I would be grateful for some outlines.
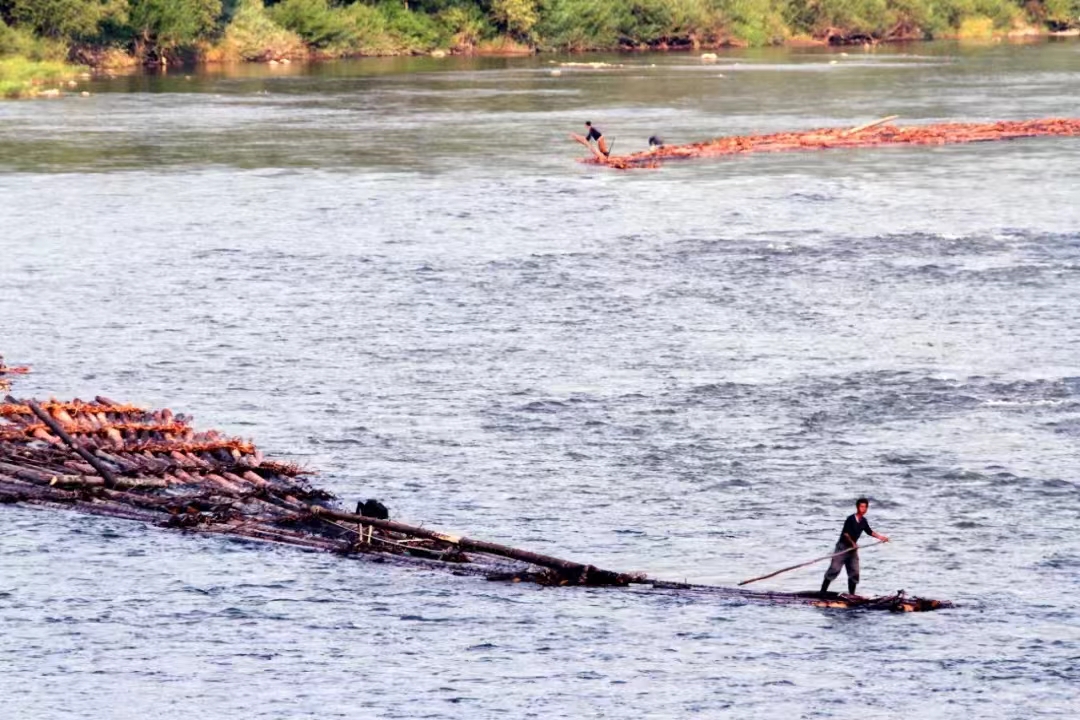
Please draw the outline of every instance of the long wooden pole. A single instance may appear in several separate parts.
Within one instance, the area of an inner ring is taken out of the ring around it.
[[[746,585],[751,583],[770,578],[789,571],[805,567],[827,559],[831,559],[838,556],[860,549],[857,545],[853,547],[808,561],[778,570],[769,574],[749,579],[738,583],[738,586]],[[879,541],[861,547],[871,547],[875,545],[880,544],[885,541],[877,540]]]
[[[102,477],[107,488],[113,488],[116,484],[116,479],[112,472],[96,457],[84,448],[69,434],[61,427],[59,423],[33,400],[28,400],[27,404],[36,416],[90,465]]]
[[[848,136],[853,135],[867,129],[887,123],[898,118],[900,115],[891,115],[849,129],[841,133],[842,136]]]
[[[601,150],[594,146],[583,136],[571,132],[570,137],[572,139],[588,148],[595,158],[602,163],[607,163],[608,157]],[[611,148],[608,148],[609,152]]]

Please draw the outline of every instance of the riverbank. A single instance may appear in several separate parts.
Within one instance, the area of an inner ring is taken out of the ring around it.
[[[38,61],[18,56],[0,58],[0,98],[58,97],[65,92],[69,92],[78,87],[78,78],[86,73],[87,68],[58,61]]]
[[[145,0],[116,0],[105,5],[87,0],[51,5],[15,0],[0,6],[0,56],[15,54],[35,59],[67,59],[96,68],[115,69],[139,65],[158,66],[257,61],[307,60],[406,55],[520,55],[532,53],[643,50],[710,50],[728,47],[875,44],[884,42],[958,38],[987,40],[1080,32],[1080,0],[1031,3],[1018,0],[984,0],[975,6],[965,0],[910,0],[902,5],[864,0],[824,0],[808,3],[756,0],[746,3],[729,0],[614,0],[601,4],[586,0],[506,0],[414,3],[332,0],[177,0],[167,14]]]

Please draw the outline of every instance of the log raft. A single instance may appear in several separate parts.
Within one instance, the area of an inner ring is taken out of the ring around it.
[[[11,386],[11,376],[16,375],[25,374],[29,372],[28,368],[19,366],[11,367],[5,365],[2,354],[0,357],[0,390],[9,390]]]
[[[852,128],[821,128],[812,130],[741,136],[728,136],[691,144],[661,146],[648,151],[605,157],[594,152],[579,162],[621,169],[656,168],[666,161],[722,157],[752,153],[797,151],[913,145],[938,145],[998,141],[1045,136],[1071,137],[1080,136],[1080,118],[1053,118],[985,123],[942,123],[922,125],[898,126],[892,124],[895,115]]]
[[[0,503],[67,510],[152,524],[166,528],[420,566],[446,569],[456,574],[480,576],[494,581],[529,582],[552,586],[627,587],[772,604],[798,604],[831,608],[924,611],[951,606],[947,602],[908,597],[901,592],[878,598],[812,593],[771,593],[655,580],[642,574],[604,570],[590,564],[345,511],[334,496],[311,485],[299,465],[266,459],[252,443],[211,430],[197,431],[188,417],[165,410],[148,410],[98,396],[93,401],[27,400],[7,395],[0,404]],[[0,358],[0,371],[9,371]]]

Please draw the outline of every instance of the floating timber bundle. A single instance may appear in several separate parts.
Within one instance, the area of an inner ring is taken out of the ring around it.
[[[945,123],[911,126],[895,126],[890,123],[896,116],[892,116],[854,128],[826,128],[804,131],[742,136],[729,136],[692,144],[659,146],[651,150],[626,155],[606,157],[593,148],[591,157],[581,160],[587,163],[604,165],[618,169],[653,168],[666,161],[715,157],[764,152],[779,152],[905,145],[938,145],[998,141],[1041,136],[1080,136],[1080,119],[1056,118],[986,123]]]
[[[9,376],[28,373],[29,369],[25,367],[10,367],[6,366],[2,355],[0,355],[0,390],[8,390],[11,386],[11,380]]]
[[[254,444],[213,431],[197,431],[186,416],[165,409],[152,411],[99,396],[92,401],[19,399],[9,395],[0,402],[0,504],[22,504],[132,520],[190,532],[234,537],[401,563],[448,569],[456,574],[475,575],[494,580],[552,585],[633,586],[649,590],[701,594],[751,602],[905,611],[925,611],[951,606],[947,602],[906,597],[903,593],[876,598],[814,593],[774,593],[652,580],[639,573],[622,573],[485,541],[443,533],[390,520],[382,504],[370,499],[351,513],[341,509],[334,495],[313,487],[296,464],[266,459]]]

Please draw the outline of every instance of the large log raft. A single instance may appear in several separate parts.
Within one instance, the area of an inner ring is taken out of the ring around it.
[[[925,611],[951,606],[947,602],[906,597],[903,592],[878,598],[812,593],[773,593],[651,580],[642,574],[614,572],[583,563],[341,510],[333,495],[311,486],[295,464],[266,459],[254,444],[213,431],[195,431],[189,418],[166,409],[151,411],[98,396],[92,401],[22,400],[8,395],[0,405],[0,502],[69,510],[154,524],[161,527],[275,543],[351,556],[449,569],[456,574],[478,575],[491,580],[533,582],[546,585],[630,586],[656,591],[703,594],[748,602],[800,604],[822,607]],[[0,357],[0,379],[5,368]]]
[[[798,151],[904,145],[937,145],[997,141],[1040,136],[1080,136],[1080,119],[1054,118],[986,123],[944,123],[901,127],[893,125],[890,118],[853,128],[830,128],[756,135],[719,137],[711,140],[683,145],[668,145],[633,154],[605,157],[594,150],[589,158],[582,158],[581,162],[606,166],[617,169],[655,168],[665,161],[730,156],[751,153]],[[572,136],[579,143],[578,137]]]

